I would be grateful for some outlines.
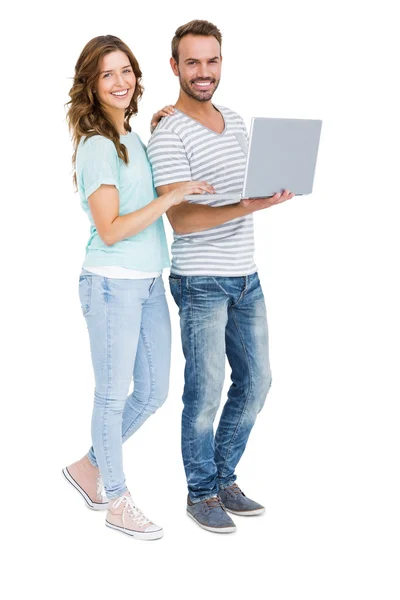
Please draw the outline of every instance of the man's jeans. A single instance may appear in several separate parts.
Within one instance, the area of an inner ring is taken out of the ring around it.
[[[169,313],[162,278],[142,279],[115,279],[103,277],[83,270],[80,277],[79,288],[81,304],[88,328],[95,381],[94,405],[92,420],[92,447],[87,455],[91,463],[100,469],[108,499],[117,498],[127,490],[122,462],[122,445],[166,399],[168,393],[171,337]],[[132,375],[134,380],[134,392],[128,396]]]
[[[236,479],[235,469],[244,451],[250,432],[263,405],[271,383],[268,344],[268,330],[264,298],[257,273],[244,277],[181,276],[171,273],[169,280],[172,294],[179,309],[183,350],[186,360],[182,423],[182,451],[191,502],[198,502],[217,495],[219,490],[232,485]],[[231,376],[232,382],[215,437],[213,433],[213,423],[220,403],[225,373],[225,354],[232,370]]]

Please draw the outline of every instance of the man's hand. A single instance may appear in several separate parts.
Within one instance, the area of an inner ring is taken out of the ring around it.
[[[265,198],[248,198],[240,200],[241,205],[246,208],[252,213],[272,206],[281,203],[294,197],[296,195],[287,190],[282,193],[278,193],[273,196]]]
[[[155,128],[158,124],[160,120],[164,117],[174,114],[174,108],[172,105],[168,105],[163,108],[154,114],[151,120],[150,129],[150,130],[152,134]]]

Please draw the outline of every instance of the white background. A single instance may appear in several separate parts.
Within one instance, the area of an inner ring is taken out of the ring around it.
[[[271,600],[372,599],[399,600],[400,521],[399,466],[399,199],[398,36],[393,3],[303,1],[245,2],[128,2],[12,3],[2,18],[2,280],[2,525],[0,538],[5,545],[7,598],[208,598],[267,598]],[[185,516],[186,486],[180,454],[180,421],[183,368],[176,308],[168,292],[173,329],[173,361],[168,403],[125,446],[126,475],[135,501],[166,530],[164,540],[152,543],[138,542],[104,528],[104,514],[92,513],[61,477],[61,467],[79,458],[88,449],[93,386],[87,334],[79,306],[77,280],[90,227],[71,184],[71,148],[64,112],[76,60],[85,43],[96,35],[112,33],[122,38],[132,49],[141,64],[146,91],[132,125],[147,144],[152,112],[177,99],[179,84],[169,68],[170,42],[176,27],[194,18],[209,19],[223,32],[223,77],[214,101],[240,112],[249,127],[251,116],[322,118],[323,127],[313,195],[256,214],[256,258],[268,306],[273,385],[238,469],[238,482],[248,495],[267,505],[264,517],[236,520],[237,533],[220,537],[203,531]]]

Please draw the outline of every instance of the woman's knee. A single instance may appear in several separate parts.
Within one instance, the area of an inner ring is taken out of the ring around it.
[[[149,381],[147,381],[146,385],[142,385],[134,387],[134,390],[130,398],[130,401],[136,404],[147,407],[150,412],[154,412],[164,404],[168,396],[169,385],[169,381],[159,381],[153,384]]]

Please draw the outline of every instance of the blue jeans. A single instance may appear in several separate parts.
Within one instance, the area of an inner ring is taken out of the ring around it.
[[[217,495],[219,490],[231,485],[236,481],[235,469],[244,451],[257,415],[263,406],[271,383],[269,359],[267,319],[264,298],[257,273],[243,277],[181,276],[171,273],[169,280],[172,294],[179,309],[183,351],[186,359],[182,422],[182,454],[188,484],[189,496],[192,502],[198,502]],[[213,423],[220,403],[225,373],[225,355],[230,363],[232,384],[214,438]]]
[[[110,499],[119,497],[127,490],[122,461],[122,445],[167,398],[169,381],[171,336],[169,314],[162,278],[148,279],[112,279],[93,274],[83,270],[79,282],[80,301],[89,332],[91,354],[95,380],[94,406],[92,420],[92,447],[88,454],[89,461],[99,468],[103,478],[106,495]],[[132,375],[134,380],[134,392],[128,396]]]

